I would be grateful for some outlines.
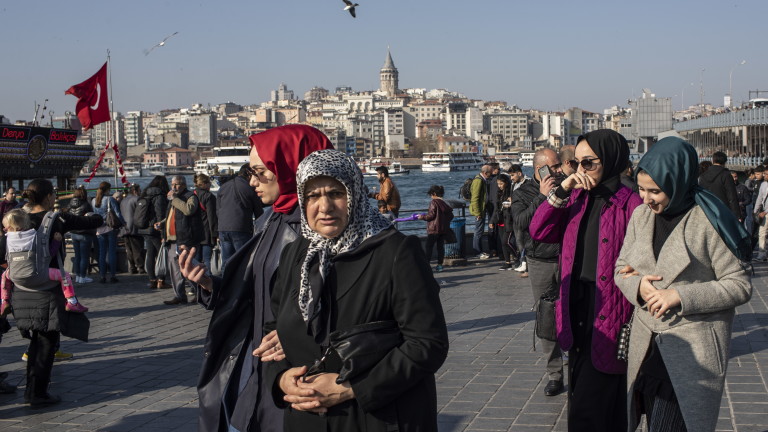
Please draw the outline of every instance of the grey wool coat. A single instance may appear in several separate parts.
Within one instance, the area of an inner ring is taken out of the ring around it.
[[[638,408],[633,397],[635,381],[650,344],[653,332],[676,395],[688,431],[715,431],[728,361],[732,322],[736,306],[748,302],[752,292],[750,277],[716,231],[699,206],[693,206],[675,228],[660,251],[658,262],[654,257],[652,245],[655,217],[648,207],[644,205],[637,208],[631,217],[621,252],[616,264],[615,282],[627,298],[635,307],[628,358],[628,395],[629,431],[635,431],[639,421]],[[676,288],[682,303],[658,320],[640,305],[639,286],[643,275],[657,275],[664,278],[652,284],[658,289]],[[627,264],[641,275],[626,278],[618,273]]]

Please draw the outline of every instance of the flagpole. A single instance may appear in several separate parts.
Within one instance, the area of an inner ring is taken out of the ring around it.
[[[115,150],[116,146],[113,141],[114,137],[113,122],[113,98],[112,91],[111,68],[111,61],[110,50],[107,48],[107,63],[109,104],[109,112],[108,135],[107,146],[111,142],[113,142],[113,152],[114,166],[113,170],[114,174],[114,186],[117,186],[118,178],[117,151]]]

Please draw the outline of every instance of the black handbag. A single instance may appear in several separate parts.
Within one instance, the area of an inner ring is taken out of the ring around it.
[[[534,306],[534,309],[536,313],[535,330],[535,334],[541,339],[552,341],[557,341],[557,335],[555,309],[555,302],[558,298],[556,293],[549,292],[543,294]]]
[[[330,347],[335,350],[343,363],[336,381],[339,384],[352,378],[370,369],[376,364],[390,351],[401,344],[403,339],[396,321],[389,320],[367,323],[355,326],[349,329],[333,331],[329,336]]]
[[[457,236],[453,230],[450,229],[444,233],[444,240],[445,244],[454,244],[458,242]]]
[[[108,199],[107,213],[105,220],[105,224],[109,227],[113,229],[119,229],[124,226],[120,219],[112,209]]]

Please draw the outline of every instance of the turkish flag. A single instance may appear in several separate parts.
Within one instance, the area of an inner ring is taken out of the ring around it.
[[[71,94],[78,98],[76,106],[76,113],[85,131],[96,125],[110,120],[110,112],[108,103],[107,80],[107,63],[105,62],[101,69],[91,77],[79,84],[74,85],[67,90],[64,94]]]

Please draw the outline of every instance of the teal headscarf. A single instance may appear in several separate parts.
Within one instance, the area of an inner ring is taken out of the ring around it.
[[[655,143],[639,162],[637,172],[645,171],[670,199],[669,205],[663,210],[664,214],[674,215],[686,210],[695,204],[700,206],[707,218],[736,257],[742,261],[750,261],[752,250],[750,236],[732,212],[718,197],[698,185],[698,156],[695,149],[685,141],[676,137],[667,137]]]

